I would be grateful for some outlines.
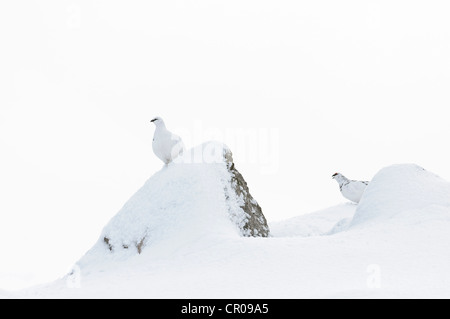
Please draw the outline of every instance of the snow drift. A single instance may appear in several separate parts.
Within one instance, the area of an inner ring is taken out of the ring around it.
[[[427,218],[442,211],[448,211],[450,207],[450,183],[436,175],[415,164],[397,164],[381,169],[374,177],[367,187],[363,196],[357,208],[350,227],[379,221],[386,222],[393,219],[406,221],[413,218]]]
[[[357,205],[353,203],[347,203],[343,204],[337,205],[322,210],[298,216],[285,220],[272,222],[270,223],[271,235],[275,237],[305,237],[320,236],[338,232],[349,224],[354,215]]]
[[[210,142],[193,149],[152,176],[110,221],[103,230],[98,242],[87,254],[83,260],[89,259],[94,254],[118,254],[123,256],[139,254],[148,246],[156,246],[163,242],[165,251],[187,245],[199,240],[207,241],[209,237],[244,236],[267,237],[269,233],[268,225],[260,207],[250,194],[246,183],[242,176],[236,169],[232,159],[231,151],[221,143]]]

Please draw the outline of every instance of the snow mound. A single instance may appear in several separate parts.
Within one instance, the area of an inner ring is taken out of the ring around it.
[[[350,227],[373,222],[378,221],[392,220],[396,219],[401,221],[417,219],[417,221],[436,217],[442,213],[448,214],[450,211],[450,183],[436,175],[415,164],[397,164],[381,169],[373,178],[367,188],[357,208],[353,219],[351,222]]]
[[[157,251],[168,253],[181,247],[218,238],[242,236],[264,237],[268,236],[268,226],[259,206],[249,193],[245,182],[234,166],[230,150],[222,143],[210,142],[201,145],[184,154],[152,176],[129,200],[104,228],[98,242],[82,259],[78,264],[82,265],[97,257],[113,255],[117,258],[122,259],[139,254],[148,247],[152,247],[153,254]]]

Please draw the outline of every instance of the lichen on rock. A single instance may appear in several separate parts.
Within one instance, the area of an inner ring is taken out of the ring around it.
[[[249,237],[268,237],[270,232],[267,222],[260,206],[250,193],[247,183],[240,172],[237,170],[233,161],[231,150],[224,146],[224,159],[227,165],[227,169],[231,177],[228,185],[225,186],[225,194],[229,207],[230,218],[239,228],[242,236]]]

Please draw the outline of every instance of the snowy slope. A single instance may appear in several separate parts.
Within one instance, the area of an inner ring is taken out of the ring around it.
[[[72,275],[49,284],[22,291],[20,296],[31,298],[257,298],[450,298],[450,231],[449,183],[414,165],[396,165],[383,169],[377,174],[358,206],[345,204],[288,220],[271,223],[273,237],[265,238],[241,237],[227,217],[220,214],[209,217],[200,209],[196,228],[182,217],[173,224],[173,218],[155,220],[165,232],[159,233],[154,245],[150,245],[140,254],[126,250],[115,259],[106,257],[115,254],[92,252],[83,257]],[[199,198],[210,198],[205,194],[198,194]],[[142,199],[141,206],[151,205]],[[129,238],[125,231],[122,238]],[[104,233],[108,232],[110,225],[105,228]],[[128,225],[124,216],[124,226]]]
[[[290,219],[270,223],[271,235],[277,237],[287,237],[298,236],[303,237],[325,235],[337,229],[337,225],[348,225],[352,219],[357,207],[356,204],[350,203],[345,203],[315,212],[298,216]]]

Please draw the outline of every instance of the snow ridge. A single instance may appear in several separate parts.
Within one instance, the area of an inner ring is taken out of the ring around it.
[[[440,207],[446,209],[450,208],[450,183],[436,175],[415,164],[396,164],[382,169],[377,173],[369,184],[356,210],[355,215],[351,223],[350,228],[363,224],[396,219],[402,219],[405,221],[413,217],[414,214],[423,214],[420,219]]]

